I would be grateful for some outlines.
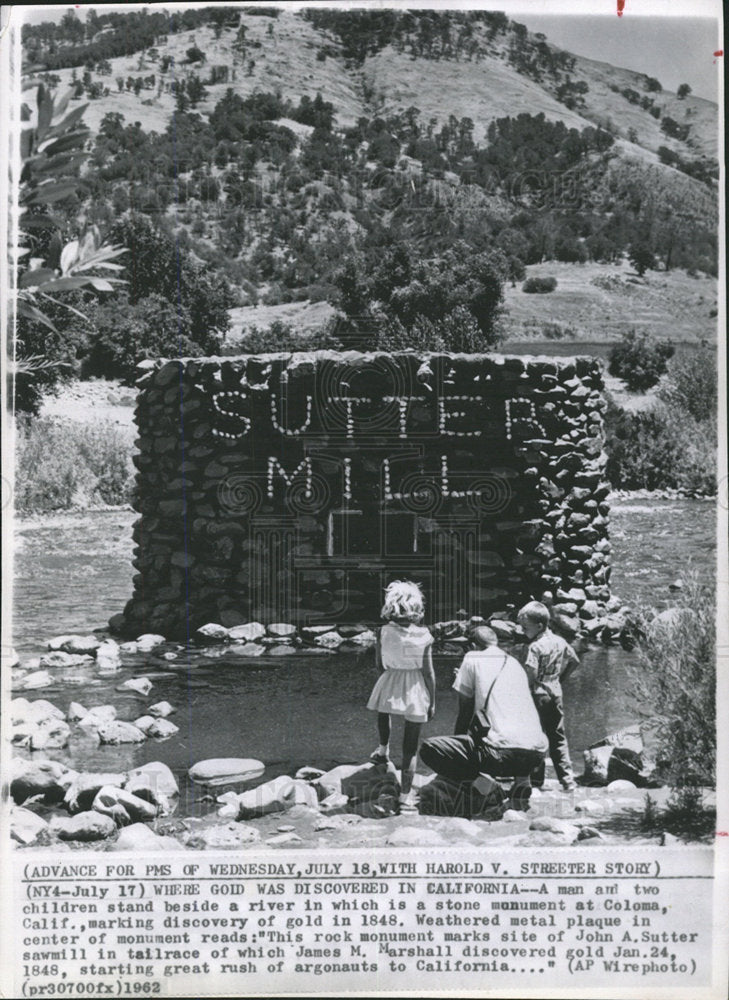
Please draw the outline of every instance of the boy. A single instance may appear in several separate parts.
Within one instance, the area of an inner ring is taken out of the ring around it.
[[[561,682],[570,674],[579,661],[577,655],[569,644],[550,630],[550,611],[542,602],[531,601],[518,612],[518,622],[528,640],[526,655],[523,662],[543,729],[548,739],[551,759],[557,775],[565,791],[573,791],[576,787],[564,726],[564,717]],[[532,786],[541,787],[544,781],[544,762],[532,773]]]

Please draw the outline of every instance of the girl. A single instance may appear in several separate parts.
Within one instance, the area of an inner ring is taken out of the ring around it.
[[[390,715],[404,715],[403,749],[400,812],[417,812],[412,787],[420,730],[423,723],[432,719],[435,708],[435,681],[431,652],[433,639],[428,629],[420,624],[424,614],[424,599],[418,584],[406,581],[393,581],[386,589],[382,617],[386,623],[380,630],[376,649],[377,663],[382,672],[373,689],[366,708],[377,712],[378,729],[380,744],[369,759],[376,763],[389,762]]]

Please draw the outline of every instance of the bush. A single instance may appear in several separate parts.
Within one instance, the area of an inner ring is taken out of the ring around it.
[[[342,347],[341,343],[328,326],[319,330],[302,333],[295,332],[292,326],[277,319],[267,328],[252,327],[231,347],[231,351],[236,354],[245,353],[253,354],[286,351],[338,350]]]
[[[659,404],[647,411],[629,412],[610,404],[606,416],[606,448],[608,459],[606,472],[611,485],[617,489],[680,490],[690,495],[714,495],[716,491],[716,426],[710,422],[699,423],[684,411]]]
[[[134,470],[132,463],[133,438],[111,423],[83,424],[70,420],[19,417],[17,423],[15,487],[15,508],[22,513],[34,513],[130,502]]]
[[[718,377],[716,351],[703,344],[694,351],[686,351],[673,358],[668,366],[666,375],[658,391],[659,398],[671,409],[679,409],[688,413],[695,421],[707,421],[716,419]]]
[[[654,386],[667,369],[668,360],[672,357],[675,351],[674,345],[666,341],[656,341],[645,333],[639,333],[633,329],[625,334],[620,342],[610,350],[608,370],[610,374],[624,380],[628,389],[634,392],[642,392]]]
[[[556,278],[552,276],[546,277],[538,277],[534,276],[527,279],[522,286],[522,290],[526,293],[535,293],[540,294],[552,292],[556,289],[558,283]]]
[[[670,622],[653,621],[645,614],[640,625],[640,666],[632,673],[633,693],[647,719],[646,726],[654,731],[657,763],[674,789],[691,789],[714,784],[716,763],[716,714],[715,691],[716,678],[715,641],[716,603],[713,583],[699,583],[697,576],[688,576]],[[681,807],[680,796],[674,799],[674,810]]]

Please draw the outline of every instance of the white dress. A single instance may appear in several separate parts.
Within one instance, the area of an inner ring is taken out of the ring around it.
[[[383,671],[376,683],[367,704],[368,709],[386,714],[403,715],[410,722],[426,722],[430,698],[423,672],[426,652],[433,643],[432,635],[426,627],[414,624],[402,625],[390,621],[381,628],[380,645]]]

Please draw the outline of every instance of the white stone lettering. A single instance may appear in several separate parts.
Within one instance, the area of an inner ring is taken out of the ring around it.
[[[230,422],[239,422],[241,429],[237,431],[223,430],[213,427],[211,432],[217,436],[234,439],[240,438],[246,435],[250,429],[251,425],[250,418],[224,405],[231,399],[247,399],[247,395],[243,392],[232,390],[215,392],[211,398],[213,408]]]
[[[440,397],[438,401],[439,425],[439,430],[441,434],[449,436],[460,437],[480,436],[482,432],[478,429],[470,430],[459,429],[461,430],[447,428],[446,423],[447,419],[452,418],[460,418],[471,416],[466,410],[453,410],[449,412],[446,408],[447,404],[452,401],[473,402],[481,402],[484,397],[478,396],[455,395],[448,397]]]
[[[305,422],[298,429],[287,428],[280,425],[278,417],[278,402],[276,397],[272,396],[270,401],[271,405],[271,418],[273,427],[281,434],[288,436],[297,436],[305,432],[310,426],[312,411],[312,397],[307,394],[306,401],[306,413]]]
[[[299,475],[305,475],[305,491],[307,497],[311,496],[312,490],[312,473],[311,460],[309,457],[305,457],[293,472],[289,475],[275,456],[268,457],[268,497],[272,498],[274,494],[273,483],[275,474],[278,473],[284,480],[287,486],[290,486],[293,480]]]
[[[534,401],[517,397],[516,399],[509,399],[505,401],[505,413],[506,435],[508,440],[512,440],[512,425],[515,420],[524,421],[533,424],[540,435],[544,437],[546,432],[537,419],[536,410]],[[526,408],[529,413],[525,416],[518,412],[512,414],[512,407],[515,403],[520,408]]]

